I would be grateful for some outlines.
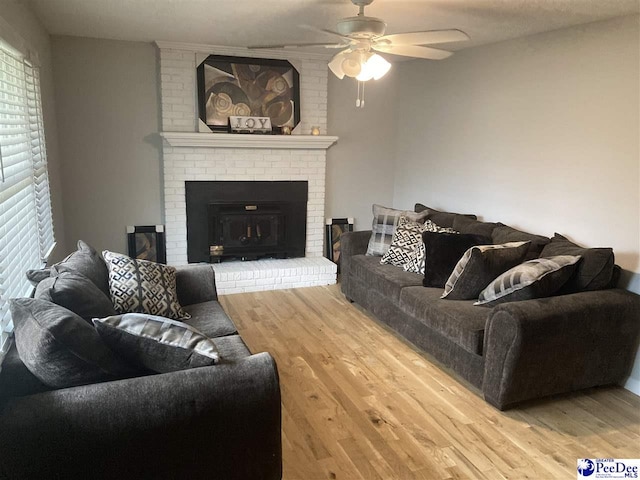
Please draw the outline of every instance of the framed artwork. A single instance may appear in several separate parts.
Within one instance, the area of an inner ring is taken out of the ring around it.
[[[270,117],[274,133],[282,133],[283,127],[288,127],[291,131],[300,121],[300,100],[299,73],[287,60],[279,60],[210,55],[197,68],[199,118],[213,131],[228,132],[228,116],[237,116]]]
[[[326,221],[326,241],[325,243],[326,247],[325,256],[338,265],[338,270],[339,272],[340,260],[340,253],[341,237],[343,233],[353,231],[354,222],[354,218],[328,218]]]
[[[132,258],[151,261],[166,264],[166,251],[164,225],[153,225],[151,226],[127,226],[128,246],[128,255]]]

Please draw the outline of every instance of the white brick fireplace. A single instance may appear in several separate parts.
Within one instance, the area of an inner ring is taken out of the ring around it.
[[[157,42],[160,54],[163,152],[164,209],[166,230],[167,263],[176,265],[187,263],[187,245],[185,181],[253,181],[302,180],[308,182],[306,259],[266,260],[251,262],[224,262],[216,267],[216,278],[220,293],[226,293],[335,283],[336,265],[323,258],[326,151],[338,138],[308,135],[312,126],[319,126],[321,133],[326,133],[327,115],[327,65],[325,56],[301,53],[293,57],[280,51],[249,50],[239,48]],[[196,65],[209,54],[270,58],[286,58],[299,70],[300,79],[301,122],[290,136],[270,136],[231,134],[204,132],[197,116]]]

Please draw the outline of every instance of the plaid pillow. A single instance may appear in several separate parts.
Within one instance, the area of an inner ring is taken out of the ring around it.
[[[478,300],[474,305],[481,305],[492,306],[500,303],[547,297],[555,293],[569,280],[576,268],[581,256],[562,255],[546,258],[535,259],[523,263],[505,272],[488,285],[480,294]]]
[[[392,243],[393,237],[401,215],[406,216],[408,220],[415,222],[422,222],[427,215],[427,212],[417,213],[389,208],[374,204],[372,208],[373,212],[372,234],[367,249],[366,255],[382,256],[386,253]]]

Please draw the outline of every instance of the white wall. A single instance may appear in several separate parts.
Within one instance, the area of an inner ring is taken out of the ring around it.
[[[416,201],[450,210],[477,213],[488,221],[498,221],[549,237],[558,232],[585,246],[613,246],[617,263],[625,269],[624,283],[640,294],[640,225],[639,16],[634,15],[462,51],[443,62],[409,62],[399,67],[398,121],[394,205],[405,208]],[[639,354],[627,387],[640,394],[640,358]]]
[[[105,249],[126,252],[126,225],[152,225],[162,223],[160,145],[159,75],[155,47],[148,43],[54,36],[52,41],[61,163],[65,196],[67,250],[72,251],[78,239],[83,239],[99,250]]]
[[[58,262],[65,254],[65,240],[63,202],[60,171],[59,166],[58,143],[54,94],[50,37],[34,14],[20,2],[13,0],[0,0],[0,16],[10,27],[29,47],[38,53],[40,64],[41,93],[46,142],[53,217],[57,247],[49,260]]]
[[[327,162],[326,216],[336,218],[355,217],[355,230],[366,230],[371,228],[372,214],[371,209],[373,202],[390,206],[393,200],[396,120],[397,73],[395,65],[386,76],[377,81],[371,81],[366,84],[365,97],[365,108],[355,108],[356,92],[356,82],[352,79],[339,80],[333,74],[329,74],[328,134],[339,136],[339,142],[328,150]]]

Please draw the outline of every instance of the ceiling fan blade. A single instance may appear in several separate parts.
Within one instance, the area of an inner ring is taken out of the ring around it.
[[[393,34],[384,36],[378,39],[379,42],[389,42],[394,45],[421,45],[453,42],[466,41],[471,38],[463,31],[455,29],[450,29],[448,30],[439,30]]]
[[[320,28],[310,25],[306,24],[302,24],[297,27],[311,31],[323,33],[339,37],[347,41],[351,41],[352,40],[348,37],[344,36],[337,32],[327,29]]]
[[[332,48],[344,48],[349,45],[343,44],[339,44],[331,43],[333,44],[325,43],[302,43],[300,44],[288,44],[268,45],[250,46],[246,48],[251,49],[271,49],[294,48],[315,47]]]
[[[439,60],[444,59],[452,55],[452,53],[444,50],[421,46],[409,45],[386,45],[376,45],[372,47],[375,50],[383,53],[387,53],[404,56],[435,60]]]

